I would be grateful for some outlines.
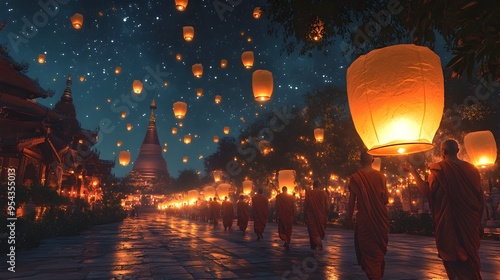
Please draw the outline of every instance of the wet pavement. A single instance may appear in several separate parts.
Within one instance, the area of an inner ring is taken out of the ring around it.
[[[353,244],[353,231],[328,227],[323,252],[317,255],[310,250],[307,229],[301,225],[294,226],[290,248],[286,251],[278,237],[276,223],[267,224],[263,240],[257,241],[251,221],[245,235],[237,229],[234,223],[232,232],[225,232],[221,223],[217,228],[202,222],[186,220],[157,213],[142,213],[138,218],[127,218],[124,222],[113,224],[96,226],[78,236],[53,238],[44,240],[38,248],[17,252],[15,273],[9,272],[4,265],[6,255],[2,256],[0,279],[59,279],[63,280],[76,279],[301,279],[366,279],[365,275],[356,261]],[[443,266],[437,255],[433,238],[402,234],[390,234],[384,279],[447,279]],[[483,279],[500,279],[500,241],[482,240],[480,252]]]

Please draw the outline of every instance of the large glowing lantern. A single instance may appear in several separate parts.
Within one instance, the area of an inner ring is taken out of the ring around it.
[[[347,86],[349,107],[356,130],[368,149],[369,154],[383,156],[414,153],[432,149],[432,141],[440,123],[444,106],[444,86],[442,69],[440,58],[428,48],[409,44],[410,45],[397,45],[374,50],[366,55],[361,56],[352,63],[347,72]]]
[[[216,192],[214,187],[212,186],[206,186],[208,187],[204,187],[203,190],[204,199],[207,200],[210,198],[216,197],[215,196]]]
[[[196,96],[199,97],[203,96],[203,89],[201,88],[197,88],[196,91]]]
[[[193,40],[194,36],[194,27],[192,26],[184,26],[183,29],[183,36],[185,40],[185,41],[189,42]]]
[[[485,168],[494,165],[497,157],[497,148],[495,139],[491,131],[487,130],[482,131],[478,131],[469,133],[465,136],[464,140],[464,144],[471,163],[479,167]]]
[[[229,192],[230,184],[225,183],[221,183],[217,188],[217,195],[221,200],[229,196]]]
[[[83,23],[83,15],[79,14],[80,13],[75,13],[70,19],[74,28],[76,29],[80,29],[82,27]]]
[[[229,134],[230,130],[230,127],[226,126],[224,126],[223,130],[224,134],[227,134],[225,135]]]
[[[221,68],[224,69],[227,67],[227,60],[226,59],[222,59],[221,62]]]
[[[253,12],[253,16],[255,19],[259,19],[261,17],[262,11],[260,7],[255,7]]]
[[[192,139],[191,136],[192,135],[185,135],[184,138],[184,143],[186,144],[190,144]]]
[[[188,0],[175,0],[176,9],[179,11],[184,11],[186,8],[188,4]]]
[[[222,177],[222,171],[218,170],[214,170],[213,172],[214,182],[218,182],[221,181]]]
[[[273,77],[271,72],[266,70],[255,70],[252,75],[252,86],[254,97],[256,101],[267,101],[271,98],[273,91]]]
[[[280,170],[278,173],[278,179],[279,187],[280,189],[285,186],[290,190],[294,191],[293,190],[295,186],[295,180],[296,174],[295,170]]]
[[[214,136],[213,138],[213,142],[216,143],[220,142],[219,141],[219,137],[218,136]]]
[[[137,94],[140,94],[141,93],[143,88],[143,84],[142,82],[138,80],[134,80],[133,82],[132,89],[133,87],[133,92]]]
[[[314,135],[316,142],[321,143],[324,141],[324,129],[320,128],[316,128],[315,130],[314,128]]]
[[[122,67],[116,67],[115,70],[115,74],[120,74],[122,69],[120,68]]]
[[[127,131],[131,131],[133,127],[131,123],[127,123],[126,126]]]
[[[131,155],[129,151],[121,151],[119,154],[119,161],[120,165],[125,166],[127,166],[128,165],[130,161]]]
[[[216,95],[214,101],[217,105],[218,104],[221,102],[221,96],[220,95]]]
[[[253,51],[244,51],[241,56],[242,62],[245,68],[250,68],[253,66],[254,60],[254,55]]]
[[[45,55],[43,54],[39,54],[38,57],[38,63],[42,64],[45,63]]]
[[[116,144],[118,148],[119,147],[122,145],[122,141],[120,140],[118,140]]]
[[[188,157],[186,156],[184,156],[182,160],[183,163],[187,163],[188,161]]]
[[[177,134],[178,130],[176,127],[173,127],[172,130],[172,134],[175,134],[173,135]]]
[[[202,64],[195,64],[193,65],[192,66],[192,71],[194,76],[198,78],[201,78],[203,73],[203,68]]]
[[[243,180],[242,189],[243,193],[247,195],[251,193],[252,191],[253,186],[253,182],[249,180],[245,180],[244,182]]]
[[[199,196],[198,190],[189,190],[188,193],[188,198],[189,204],[194,204],[198,200],[198,196]]]
[[[180,101],[173,103],[173,108],[174,116],[178,119],[183,119],[185,116],[187,112],[187,103]]]
[[[375,157],[372,163],[372,168],[378,171],[382,170],[381,169],[381,158],[379,157]]]

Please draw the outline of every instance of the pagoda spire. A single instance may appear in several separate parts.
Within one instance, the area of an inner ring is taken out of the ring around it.
[[[153,99],[150,105],[150,110],[151,108],[149,123],[148,129],[154,128],[155,130],[156,126],[155,123],[156,121],[155,112],[154,112],[157,107],[156,106],[155,100]]]
[[[72,101],[71,89],[72,81],[72,77],[71,72],[68,76],[66,83],[66,87],[65,89],[62,97],[61,100],[70,101]]]

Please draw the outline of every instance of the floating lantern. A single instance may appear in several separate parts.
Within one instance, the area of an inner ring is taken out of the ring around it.
[[[178,130],[176,127],[173,127],[172,130],[172,134],[175,134],[173,135],[177,134]]]
[[[314,21],[311,25],[311,30],[309,34],[309,38],[314,41],[318,42],[319,41],[323,38],[324,34],[324,24],[322,20],[318,18],[316,18],[315,23]]]
[[[181,54],[176,54],[176,59],[177,61],[181,61],[182,59],[182,58]]]
[[[293,191],[293,190],[295,186],[295,180],[296,174],[295,170],[282,170],[278,172],[278,179],[280,191],[282,187],[286,186],[288,189],[289,190]]]
[[[347,85],[349,106],[354,124],[358,133],[371,154],[381,156],[415,153],[428,150],[433,147],[432,141],[440,123],[444,106],[444,86],[442,69],[440,58],[428,48],[409,44],[410,45],[397,45],[374,50],[366,55],[362,55],[352,63],[347,72]]]
[[[119,154],[119,161],[120,165],[125,166],[127,166],[128,165],[130,161],[131,155],[129,151],[121,151]]]
[[[220,142],[219,141],[219,137],[218,136],[214,136],[213,138],[213,142],[216,143]]]
[[[250,68],[253,66],[254,60],[254,55],[253,51],[244,51],[241,56],[242,62],[245,68]]]
[[[224,69],[227,67],[227,60],[226,59],[222,59],[221,62],[221,68]]]
[[[198,190],[189,190],[188,193],[188,198],[189,204],[194,204],[198,200],[198,196],[199,196]]]
[[[229,134],[230,130],[230,127],[226,126],[224,126],[223,130],[224,134],[227,134],[225,135]]]
[[[186,8],[188,4],[188,0],[175,0],[176,9],[179,11],[184,11]]]
[[[82,27],[83,23],[83,15],[79,14],[80,13],[75,13],[70,19],[74,28],[76,29],[80,29]]]
[[[324,129],[320,128],[316,128],[315,130],[314,128],[314,134],[316,142],[321,143],[323,142],[324,138]]]
[[[229,197],[229,192],[230,184],[225,183],[221,183],[217,188],[217,196],[222,200],[226,197],[230,198]]]
[[[272,148],[270,143],[266,140],[260,140],[258,144],[259,149],[262,155],[264,155],[264,156],[272,152]]]
[[[221,96],[220,95],[216,95],[214,100],[216,104],[219,104],[221,101]]]
[[[79,78],[80,82],[84,82],[85,80],[85,76],[83,75],[82,74]]]
[[[465,136],[464,140],[464,144],[471,163],[478,167],[485,168],[494,165],[497,157],[497,149],[496,142],[494,136],[491,131],[487,130],[482,131],[478,131],[469,133]]]
[[[122,145],[122,141],[120,139],[119,142],[118,140],[116,144],[118,148],[119,147]]]
[[[129,131],[131,131],[133,127],[132,124],[128,123],[126,126],[126,129]]]
[[[253,186],[253,182],[249,180],[245,180],[244,182],[243,180],[243,187],[242,189],[244,194],[247,195],[251,193],[252,191]]]
[[[209,200],[211,198],[215,197],[216,192],[214,187],[212,186],[208,186],[203,188],[203,192],[204,198],[205,200]]]
[[[378,171],[382,170],[381,169],[381,158],[379,157],[375,157],[372,163],[372,168]]]
[[[120,68],[122,67],[116,67],[115,70],[115,74],[120,74],[122,69]]]
[[[261,17],[262,11],[260,7],[255,7],[253,12],[253,16],[255,19],[259,19]]]
[[[214,170],[213,172],[214,182],[218,182],[221,181],[222,177],[222,171],[218,170]]]
[[[143,88],[143,84],[142,82],[138,80],[134,80],[133,82],[132,89],[133,87],[133,92],[137,94],[140,94],[141,93]]]
[[[261,101],[261,102],[270,100],[273,92],[273,77],[271,72],[266,70],[255,70],[252,75],[252,86],[254,97],[256,101]]]
[[[122,119],[126,118],[127,114],[125,111],[122,111],[121,113],[121,117]]]
[[[194,76],[198,78],[201,78],[203,73],[203,68],[202,64],[195,64],[193,65],[192,66],[192,71]]]
[[[191,142],[191,135],[185,135],[184,138],[184,143],[186,144],[190,144]]]
[[[38,57],[38,63],[42,64],[45,63],[45,55],[43,54],[39,54]]]
[[[179,119],[183,119],[185,116],[187,112],[187,103],[180,101],[173,103],[173,110],[175,118]]]
[[[196,88],[196,93],[197,97],[199,97],[203,96],[203,89],[202,88],[198,88],[197,90]]]
[[[188,157],[186,156],[184,156],[182,161],[183,163],[187,163],[188,161]]]
[[[247,42],[252,42],[252,38],[250,37],[248,37],[247,40]]]
[[[189,42],[193,40],[194,36],[194,27],[192,26],[184,26],[183,29],[183,34],[185,41]]]
[[[167,150],[167,147],[163,147],[163,152],[167,152],[168,148]]]
[[[179,122],[178,125],[179,127],[183,127],[183,123],[181,122]]]

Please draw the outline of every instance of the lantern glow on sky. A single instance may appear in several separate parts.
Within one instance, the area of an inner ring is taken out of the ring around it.
[[[190,26],[184,26],[183,29],[183,33],[184,39],[188,42],[192,41],[194,37],[194,27]]]
[[[121,67],[116,67],[115,70],[115,74],[120,74],[121,72]]]
[[[255,7],[253,12],[253,16],[255,19],[259,19],[261,15],[262,11],[260,7]]]
[[[229,192],[230,184],[225,183],[221,183],[217,188],[217,196],[222,200],[226,197],[230,198],[229,197]]]
[[[286,186],[288,190],[288,191],[293,192],[295,185],[295,180],[296,174],[295,170],[280,170],[278,173],[278,179],[280,191],[281,191],[282,187]]]
[[[134,80],[133,82],[132,89],[133,87],[133,92],[137,94],[140,94],[141,93],[143,88],[143,84],[142,82],[138,80]]]
[[[188,4],[188,0],[175,0],[176,9],[179,11],[184,11],[186,8]]]
[[[38,63],[42,64],[45,63],[45,55],[43,54],[39,54],[38,57]]]
[[[433,147],[432,141],[441,121],[444,105],[444,82],[440,58],[428,48],[409,44],[402,44],[374,50],[356,59],[347,70],[347,87],[349,107],[356,130],[368,149],[368,153],[377,156],[384,156],[415,153],[428,150]]]
[[[75,13],[70,19],[74,28],[76,29],[80,29],[82,27],[83,23],[83,15],[79,14],[80,13]]]
[[[133,127],[132,124],[128,123],[126,126],[127,130],[130,131],[131,131]]]
[[[193,204],[198,200],[198,196],[199,196],[198,190],[189,190],[188,193],[188,198],[189,204]]]
[[[315,130],[314,128],[314,134],[316,142],[321,143],[324,141],[324,129],[320,128],[316,128]]]
[[[213,142],[216,143],[220,142],[219,141],[219,137],[218,136],[214,136],[213,138]]]
[[[215,197],[216,192],[214,187],[212,186],[208,186],[203,188],[203,193],[205,200],[209,200],[209,198],[211,198]]]
[[[119,154],[119,161],[120,165],[125,166],[127,166],[128,165],[130,161],[131,155],[129,151],[121,151]]]
[[[221,96],[220,95],[216,95],[214,100],[216,104],[219,104],[221,101]]]
[[[224,134],[227,134],[225,135],[229,134],[230,130],[230,127],[226,126],[225,126],[223,130]]]
[[[221,68],[224,69],[227,67],[227,60],[226,59],[222,59],[221,62]]]
[[[494,136],[491,131],[487,130],[480,131],[472,132],[468,133],[464,138],[464,144],[471,163],[478,167],[486,168],[491,166],[495,164],[497,156],[497,149],[496,142]]]
[[[250,180],[245,180],[244,182],[243,180],[242,186],[242,190],[245,195],[249,195],[252,191],[253,186],[253,182]]]
[[[186,144],[190,144],[191,142],[191,135],[185,135],[184,138],[184,143]]]
[[[173,110],[175,118],[179,119],[183,119],[185,116],[187,112],[187,103],[180,101],[173,103]]]
[[[201,78],[203,73],[203,68],[202,64],[195,64],[193,65],[192,66],[192,71],[194,76],[198,78]]]
[[[221,181],[222,175],[222,171],[218,170],[214,170],[213,172],[214,182],[218,182]]]
[[[176,127],[173,127],[172,130],[172,134],[177,134],[178,130]]]
[[[245,68],[249,68],[253,67],[254,59],[254,55],[253,51],[244,51],[241,56],[242,62]]]
[[[202,97],[203,95],[203,89],[201,88],[197,88],[196,93],[197,97]]]
[[[118,146],[116,147],[120,147],[122,145],[122,141],[120,140],[118,140],[116,145]]]
[[[183,163],[187,163],[188,161],[188,157],[186,156],[184,156],[182,160]]]
[[[273,77],[271,72],[266,70],[255,70],[252,75],[252,87],[255,101],[260,101],[262,102],[270,100],[273,92]]]

